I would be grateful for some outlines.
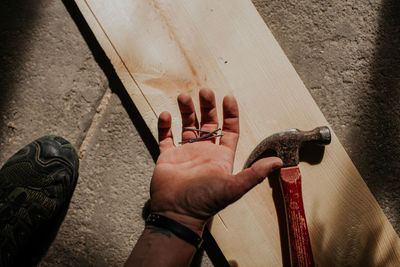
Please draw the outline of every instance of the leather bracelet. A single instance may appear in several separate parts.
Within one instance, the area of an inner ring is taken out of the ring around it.
[[[146,225],[150,225],[169,230],[170,231],[178,237],[183,240],[191,244],[197,248],[198,249],[202,245],[203,241],[203,239],[189,228],[171,219],[161,215],[157,214],[150,214],[146,220]]]

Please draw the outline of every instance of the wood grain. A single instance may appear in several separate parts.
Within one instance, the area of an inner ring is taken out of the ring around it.
[[[240,170],[254,147],[263,139],[273,133],[290,128],[308,130],[328,123],[269,30],[249,0],[167,0],[163,1],[149,0],[75,0],[85,18],[152,132],[156,136],[156,116],[166,109],[173,115],[173,131],[177,139],[181,125],[175,96],[184,91],[196,98],[200,87],[214,88],[219,104],[225,94],[233,94],[238,100],[241,116],[241,132],[235,164],[235,171]],[[366,265],[400,266],[400,241],[393,229],[333,132],[332,144],[326,148],[323,160],[319,165],[300,163],[303,179],[304,205],[316,264],[321,266]],[[265,181],[240,200],[219,213],[214,219],[211,231],[227,259],[242,266],[282,266],[282,256],[276,207],[273,200],[274,188],[272,182]]]

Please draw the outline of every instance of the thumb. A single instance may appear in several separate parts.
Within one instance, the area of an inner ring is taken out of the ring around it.
[[[265,158],[261,159],[256,162],[250,167],[246,169],[242,170],[242,171],[235,175],[235,185],[234,187],[236,192],[231,192],[236,194],[238,200],[242,196],[252,188],[263,181],[266,177],[274,171],[281,168],[283,164],[281,159],[276,157]]]

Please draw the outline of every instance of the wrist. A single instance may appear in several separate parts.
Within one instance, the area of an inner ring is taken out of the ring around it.
[[[196,251],[196,247],[192,245],[165,229],[150,225],[146,225],[144,230],[126,263],[125,266],[189,266]]]
[[[205,225],[206,225],[206,221],[186,215],[181,214],[171,211],[155,211],[151,212],[154,214],[158,214],[164,216],[177,222],[188,228],[201,237],[203,233]]]

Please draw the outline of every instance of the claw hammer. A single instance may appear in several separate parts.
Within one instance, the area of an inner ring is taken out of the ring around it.
[[[279,179],[282,192],[284,198],[284,202],[288,232],[290,252],[290,258],[291,266],[314,266],[314,262],[303,204],[301,182],[301,176],[299,167],[297,166],[299,162],[299,152],[301,147],[307,143],[312,143],[320,145],[328,145],[331,141],[331,134],[329,128],[325,126],[323,127],[318,127],[310,131],[301,131],[297,129],[292,129],[277,133],[265,139],[252,151],[244,167],[248,167],[267,150],[273,150],[276,154],[283,162],[283,166],[281,170]]]

